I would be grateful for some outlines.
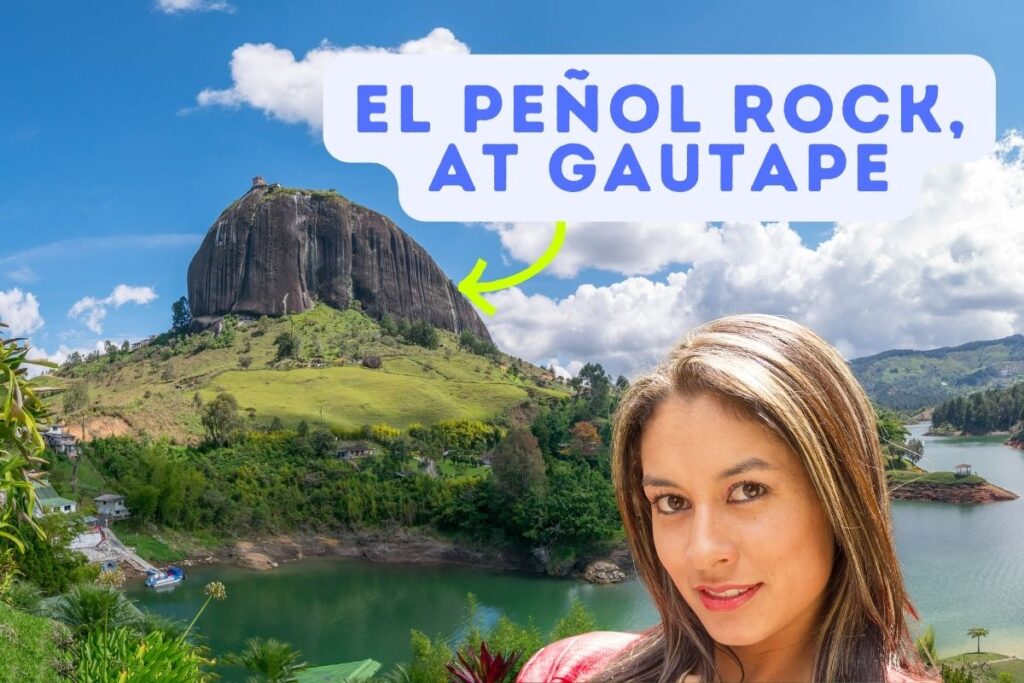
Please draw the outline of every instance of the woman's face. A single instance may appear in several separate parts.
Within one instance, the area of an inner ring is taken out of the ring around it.
[[[684,398],[675,394],[662,402],[648,422],[641,441],[644,492],[652,506],[653,537],[659,559],[679,591],[714,640],[723,645],[781,647],[807,640],[818,624],[834,556],[834,538],[816,494],[796,454],[776,434],[758,422],[742,418],[710,393]]]

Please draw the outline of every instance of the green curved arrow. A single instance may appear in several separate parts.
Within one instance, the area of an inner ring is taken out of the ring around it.
[[[555,225],[555,232],[551,242],[545,251],[535,262],[525,269],[517,273],[497,280],[480,282],[480,279],[487,265],[487,261],[479,258],[470,273],[459,282],[458,289],[462,293],[482,311],[488,315],[493,315],[496,310],[494,306],[482,296],[482,293],[497,291],[518,285],[528,280],[539,273],[551,263],[561,248],[565,240],[566,226],[565,221],[557,221]]]

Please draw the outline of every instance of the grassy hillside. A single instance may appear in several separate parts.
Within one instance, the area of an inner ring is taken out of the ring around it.
[[[1009,384],[1024,378],[1024,335],[1016,335],[997,340],[974,342],[955,347],[946,347],[925,351],[893,350],[851,361],[851,367],[872,399],[880,405],[894,409],[915,412],[935,405],[951,397],[989,387]]]
[[[58,673],[62,670],[70,670],[69,657],[60,649],[60,644],[69,641],[67,630],[49,619],[25,614],[14,609],[0,601],[0,662],[0,681],[46,683],[67,680]]]
[[[74,426],[85,420],[89,433],[136,431],[193,442],[203,435],[196,395],[205,403],[222,391],[231,393],[258,424],[278,418],[287,426],[306,420],[344,429],[385,422],[400,428],[416,423],[427,424],[451,418],[489,419],[511,411],[524,402],[565,395],[567,390],[545,371],[499,353],[497,357],[479,356],[461,348],[455,336],[439,330],[440,345],[436,350],[405,343],[384,332],[378,323],[356,310],[339,311],[320,304],[311,311],[277,319],[239,321],[233,332],[216,339],[211,332],[179,338],[166,335],[134,351],[106,355],[60,370],[54,383],[87,382],[90,407],[68,421]],[[275,341],[282,333],[291,333],[301,341],[298,357],[278,359]],[[370,355],[381,358],[380,369],[365,368],[361,361]],[[63,407],[58,397],[54,407],[61,414]]]

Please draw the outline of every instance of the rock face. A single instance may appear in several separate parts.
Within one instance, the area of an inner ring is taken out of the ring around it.
[[[378,319],[386,314],[395,319],[422,320],[454,333],[468,330],[480,338],[491,339],[480,317],[424,249],[386,217],[329,192],[285,189],[258,181],[248,192],[225,209],[209,230],[188,271],[189,300],[195,326],[206,329],[227,313],[251,316],[277,316],[309,310],[317,300],[343,310],[355,299],[368,314]]]

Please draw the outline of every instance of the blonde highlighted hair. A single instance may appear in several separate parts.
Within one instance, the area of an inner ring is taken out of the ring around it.
[[[653,541],[651,507],[642,490],[641,434],[658,405],[670,395],[713,394],[778,434],[799,457],[825,511],[837,544],[817,641],[814,681],[883,681],[888,666],[913,676],[934,675],[919,661],[907,627],[905,611],[918,618],[906,593],[894,546],[886,481],[873,408],[842,357],[829,344],[808,329],[783,317],[750,314],[723,317],[691,331],[658,368],[634,382],[622,399],[615,418],[613,472],[619,507],[638,571],[660,613],[662,622],[601,673],[600,680],[677,682],[689,673],[709,682],[719,677],[715,662],[715,643],[678,591],[658,559]]]

